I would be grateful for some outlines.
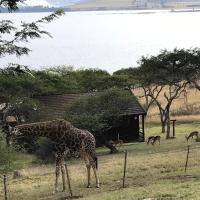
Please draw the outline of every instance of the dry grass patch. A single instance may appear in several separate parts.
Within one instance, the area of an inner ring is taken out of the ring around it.
[[[165,140],[163,136],[161,140],[161,145],[146,145],[146,143],[130,144],[125,145],[121,148],[121,153],[113,155],[106,154],[108,151],[102,148],[98,149],[99,159],[99,172],[101,184],[101,188],[99,189],[95,188],[95,184],[94,177],[92,177],[92,184],[93,188],[87,189],[86,187],[87,183],[86,170],[83,161],[68,162],[68,165],[71,182],[74,195],[79,196],[83,196],[85,200],[88,199],[103,200],[114,199],[118,200],[125,199],[130,200],[150,198],[163,199],[171,198],[184,199],[198,199],[197,197],[200,193],[198,187],[200,180],[200,155],[200,143],[196,143],[195,141],[186,142],[185,137],[185,133],[194,128],[200,128],[200,124],[194,123],[188,124],[178,124],[176,128],[177,134],[177,138],[173,140]],[[69,196],[69,191],[65,194],[61,193],[57,195],[53,194],[55,177],[54,170],[54,165],[43,165],[39,166],[34,166],[24,169],[28,177],[26,178],[12,179],[12,175],[9,176],[9,194],[11,200],[19,200],[62,199],[63,196]],[[127,171],[126,182],[127,188],[121,189],[122,183],[124,159],[124,155],[123,150],[128,149]],[[187,147],[188,144],[192,145],[188,166],[188,170],[186,175],[184,171]],[[148,136],[159,131],[160,127],[153,126],[149,126],[146,131]],[[3,199],[2,184],[0,184],[0,199]],[[61,180],[60,182],[60,190],[62,190]]]
[[[171,117],[175,117],[178,121],[184,122],[188,122],[199,121],[200,119],[200,110],[198,113],[198,108],[200,108],[200,92],[193,88],[188,88],[186,89],[187,93],[187,100],[186,97],[185,98],[184,93],[182,93],[182,95],[172,103],[171,110],[174,115]],[[157,106],[155,105],[150,108],[148,113],[147,122],[152,123],[156,123],[160,122],[159,111]],[[164,98],[164,92],[168,91],[166,87],[161,94],[159,100],[164,106],[166,102],[166,101]],[[143,91],[140,89],[136,89],[135,91],[134,89],[134,94],[138,97],[143,96]],[[145,104],[145,98],[143,97],[144,98],[139,98],[140,103],[143,105]],[[181,115],[181,110],[185,112]],[[186,111],[187,109],[187,112],[184,111]]]

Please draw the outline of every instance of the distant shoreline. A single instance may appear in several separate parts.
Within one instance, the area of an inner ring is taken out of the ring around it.
[[[66,12],[92,12],[97,11],[95,12],[102,11],[144,11],[140,13],[137,14],[149,14],[156,13],[156,11],[166,11],[178,13],[187,12],[200,12],[200,7],[190,8],[178,8],[180,9],[172,8],[139,8],[135,9],[131,8],[117,8],[113,9],[109,8],[100,9],[98,8],[94,9],[90,8],[86,9],[71,9],[67,7],[59,7],[61,8],[53,7],[26,7],[28,8],[23,8],[11,13],[30,13],[49,12],[53,12],[59,9],[61,9],[65,11]],[[0,13],[9,13],[7,10],[3,9]]]
[[[200,8],[196,9],[182,9],[178,10],[172,9],[171,12],[177,12],[175,13],[180,12],[200,12]]]

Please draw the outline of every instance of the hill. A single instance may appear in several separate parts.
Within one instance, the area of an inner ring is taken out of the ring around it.
[[[69,7],[71,11],[72,10],[76,10],[74,11],[81,10],[79,11],[86,10],[125,10],[144,9],[188,9],[199,8],[200,6],[200,1],[196,0],[182,0],[184,1],[176,0],[89,0],[85,1],[81,1],[78,3],[76,3]]]
[[[200,1],[198,0],[27,0],[22,3],[19,3],[19,8],[18,12],[50,12],[60,8],[64,9],[66,11],[78,11],[109,10],[122,10],[153,9],[169,9],[173,10],[180,9],[186,9],[186,11],[200,8]],[[6,9],[2,9],[3,13],[8,11]]]

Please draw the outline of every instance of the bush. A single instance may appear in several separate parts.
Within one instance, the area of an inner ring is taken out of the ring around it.
[[[13,147],[7,147],[5,140],[1,134],[0,136],[0,172],[5,173],[6,173],[14,169],[14,162],[17,160],[18,154]]]
[[[36,141],[36,145],[37,149],[35,152],[36,156],[44,163],[48,163],[54,161],[55,156],[54,154],[55,150],[54,152],[54,146],[53,142],[50,139],[42,137],[40,138]]]
[[[70,105],[66,109],[66,116],[65,114],[66,119],[70,121],[74,125],[79,128],[87,129],[95,134],[101,133],[111,128],[116,126],[120,123],[122,119],[121,114],[122,112],[126,112],[127,109],[133,105],[136,100],[136,98],[127,91],[113,88],[107,90],[83,97],[79,100]]]
[[[171,115],[174,116],[190,115],[196,115],[200,114],[200,105],[196,104],[190,104],[185,107],[181,107],[175,111],[172,111]]]

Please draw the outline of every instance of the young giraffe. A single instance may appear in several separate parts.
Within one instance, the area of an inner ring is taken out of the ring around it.
[[[23,135],[29,135],[39,137],[46,137],[53,141],[55,145],[56,157],[56,170],[55,191],[58,192],[58,180],[61,168],[63,187],[63,191],[67,190],[66,189],[65,179],[64,160],[64,155],[66,150],[68,149],[72,152],[75,151],[79,151],[85,162],[87,170],[87,174],[88,182],[87,187],[90,187],[90,170],[92,166],[94,173],[96,181],[96,187],[99,187],[99,181],[98,176],[96,171],[97,169],[97,159],[95,151],[96,146],[96,142],[94,137],[89,131],[85,130],[78,129],[71,125],[71,123],[65,120],[61,119],[62,120],[57,120],[42,122],[26,124],[15,126],[11,133],[15,137]]]

